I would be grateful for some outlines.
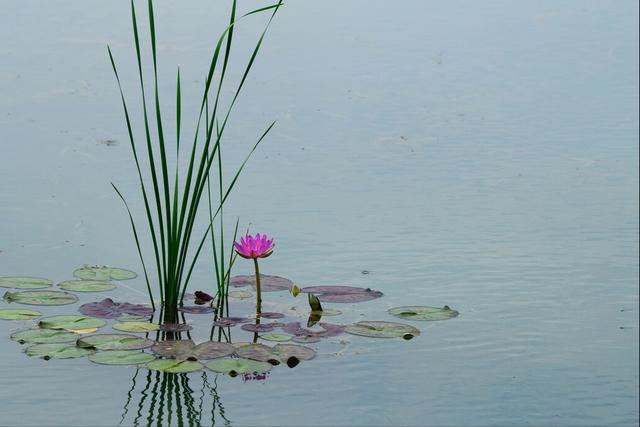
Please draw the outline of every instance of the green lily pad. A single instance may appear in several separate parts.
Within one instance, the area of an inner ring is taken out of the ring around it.
[[[0,319],[5,320],[27,320],[34,319],[41,316],[41,313],[37,311],[25,309],[0,309]]]
[[[148,322],[140,321],[127,321],[114,324],[113,329],[126,332],[147,332],[154,331],[159,329],[159,325]]]
[[[270,347],[263,344],[249,344],[236,349],[236,354],[240,357],[264,362],[268,362],[276,364],[280,362],[286,363],[292,356],[300,360],[309,360],[315,357],[315,351],[308,347],[292,344],[278,344],[273,347]]]
[[[459,312],[450,308],[451,307],[445,305],[443,308],[424,306],[406,306],[393,308],[388,310],[389,313],[397,317],[407,320],[432,321],[445,320],[458,316]]]
[[[116,287],[113,283],[97,280],[68,280],[70,281],[65,281],[58,284],[59,288],[69,291],[82,292],[98,292],[109,291],[115,289]]]
[[[84,337],[77,340],[77,346],[85,348],[94,348],[98,350],[135,350],[147,348],[153,345],[154,341],[136,336],[127,334],[97,334]]]
[[[37,344],[27,348],[24,353],[32,357],[39,357],[47,359],[54,358],[58,359],[75,358],[83,357],[92,354],[95,350],[77,347],[75,345],[66,343],[52,343],[48,344]]]
[[[193,372],[201,370],[204,366],[200,362],[194,361],[185,360],[167,359],[160,359],[148,363],[146,366],[148,369],[155,370],[168,373],[186,373]]]
[[[75,295],[66,292],[54,291],[23,291],[21,292],[6,292],[3,297],[5,301],[25,304],[30,305],[44,305],[48,306],[57,305],[66,305],[75,303],[78,299]]]
[[[222,358],[208,362],[205,366],[212,371],[220,373],[249,374],[254,374],[269,372],[273,366],[269,363],[241,358],[237,359],[227,358]]]
[[[105,326],[106,322],[100,319],[85,316],[75,315],[58,315],[42,318],[38,324],[42,329],[51,329],[73,331],[94,328],[99,328]]]
[[[9,276],[7,277],[0,277],[0,287],[8,288],[25,289],[40,289],[49,287],[54,283],[50,280],[41,278],[31,277]]]
[[[109,365],[135,365],[147,363],[156,359],[154,355],[135,350],[116,350],[114,351],[102,351],[94,353],[87,358],[94,363]]]
[[[249,291],[228,291],[228,296],[233,298],[244,299],[253,297],[253,293]]]
[[[39,344],[50,343],[64,343],[75,342],[79,336],[69,331],[42,329],[38,327],[33,329],[29,329],[18,331],[11,335],[11,339],[20,343],[35,343]]]
[[[273,334],[260,335],[260,338],[268,341],[283,342],[290,341],[293,337],[292,335],[276,333],[271,333]]]
[[[128,270],[103,266],[86,266],[72,272],[74,276],[85,280],[96,280],[100,281],[111,280],[128,280],[137,277],[136,273]]]
[[[376,321],[361,321],[346,327],[345,332],[355,335],[378,338],[393,338],[402,337],[406,339],[410,339],[420,334],[420,331],[413,326],[394,322]]]

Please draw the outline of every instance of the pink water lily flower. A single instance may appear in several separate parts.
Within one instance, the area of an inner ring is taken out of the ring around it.
[[[247,235],[241,238],[239,242],[234,242],[234,247],[237,253],[242,257],[248,259],[266,258],[271,255],[274,247],[273,239],[269,239],[265,234],[261,236],[259,232],[255,236]]]

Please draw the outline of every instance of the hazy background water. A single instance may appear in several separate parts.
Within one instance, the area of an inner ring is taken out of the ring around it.
[[[451,306],[461,311],[460,318],[435,324],[418,324],[424,335],[409,342],[350,339],[354,352],[340,358],[323,357],[292,370],[276,369],[265,382],[217,377],[217,396],[231,425],[632,425],[638,423],[638,5],[637,1],[489,2],[457,1],[299,1],[289,1],[275,20],[223,141],[230,171],[272,119],[279,123],[249,164],[227,209],[229,217],[276,236],[277,252],[263,264],[265,272],[287,276],[300,284],[352,284],[382,290],[386,297],[354,308],[369,319],[390,320],[385,309],[409,303]],[[140,270],[125,212],[108,182],[118,183],[140,214],[136,178],[114,80],[104,45],[111,43],[131,102],[137,97],[128,2],[2,0],[0,34],[0,275],[30,274],[63,281],[82,263],[117,265]],[[136,423],[126,404],[128,396],[134,408],[145,392],[142,369],[132,384],[136,369],[96,366],[87,361],[43,361],[26,358],[18,345],[5,339],[0,356],[0,423],[4,425],[107,425]],[[175,70],[181,64],[185,104],[184,123],[191,127],[214,39],[227,16],[223,1],[156,2],[163,103],[167,115],[172,111]],[[234,60],[244,63],[263,23],[258,17],[238,27]],[[195,396],[205,396],[201,422],[211,423],[212,394],[197,374],[188,377]],[[121,291],[123,298],[143,301],[144,281],[137,280]],[[209,267],[200,265],[192,289],[212,287]],[[2,322],[2,337],[24,326],[21,322]],[[243,9],[266,3],[241,1]],[[240,264],[237,272],[250,272],[249,265]],[[146,423],[147,407],[136,422]],[[215,423],[225,423],[214,409]]]

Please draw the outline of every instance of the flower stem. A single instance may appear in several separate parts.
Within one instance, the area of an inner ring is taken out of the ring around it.
[[[256,279],[256,314],[261,314],[261,301],[262,303],[261,296],[260,275],[258,263],[257,258],[254,258],[255,271]]]

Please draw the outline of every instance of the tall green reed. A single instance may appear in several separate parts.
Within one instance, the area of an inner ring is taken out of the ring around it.
[[[131,12],[144,126],[144,136],[141,143],[134,135],[129,111],[112,51],[108,46],[108,53],[120,93],[129,138],[143,199],[147,226],[152,245],[161,304],[166,314],[174,312],[183,299],[189,281],[207,238],[211,240],[219,302],[224,301],[234,257],[232,250],[226,259],[224,253],[224,239],[223,206],[252,154],[274,126],[275,122],[271,123],[257,140],[226,186],[224,182],[221,142],[231,113],[257,56],[267,31],[283,1],[253,10],[238,17],[236,0],[232,2],[229,23],[216,42],[207,76],[191,147],[186,170],[179,169],[182,116],[182,100],[179,68],[176,80],[176,108],[175,165],[171,168],[166,154],[172,142],[165,136],[158,84],[156,37],[153,0],[147,0],[151,51],[153,68],[152,107],[148,107],[136,8],[131,0]],[[224,86],[235,28],[241,19],[268,11],[269,18],[255,45],[241,78],[226,109],[220,106],[220,97]],[[112,183],[113,187],[123,202],[128,214],[151,302],[155,308],[150,276],[141,247],[140,235],[128,204],[119,189]],[[200,240],[193,241],[197,219],[206,191],[209,210],[208,223]],[[217,202],[211,196],[211,180],[218,183]],[[145,154],[148,162],[148,172],[141,165],[141,160]],[[217,216],[219,217],[217,237],[215,232]],[[145,176],[151,177],[151,184],[145,182]],[[214,163],[218,174],[211,173]],[[236,221],[234,241],[238,225]],[[217,68],[220,72],[213,78]]]

